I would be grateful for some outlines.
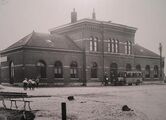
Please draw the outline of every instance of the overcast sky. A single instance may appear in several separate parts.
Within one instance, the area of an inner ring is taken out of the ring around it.
[[[140,44],[140,45],[157,53],[159,53],[159,42],[161,42],[163,46],[163,56],[166,56],[166,25],[166,0],[0,0],[0,51],[6,48],[34,30],[34,31],[39,32],[48,32],[48,29],[61,25],[65,24],[70,22],[70,17],[71,11],[75,8],[77,12],[78,19],[86,18],[90,18],[94,7],[96,14],[96,18],[99,20],[112,21],[112,22],[126,25],[138,28],[135,38],[136,43]]]

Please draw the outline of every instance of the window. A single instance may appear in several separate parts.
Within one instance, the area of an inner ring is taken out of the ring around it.
[[[132,42],[131,41],[127,41],[126,43],[125,41],[125,54],[130,54],[128,55],[132,54]]]
[[[9,71],[10,79],[10,83],[13,84],[14,82],[14,76],[15,76],[14,72],[15,70],[14,63],[11,61],[9,64]]]
[[[94,51],[97,51],[98,47],[98,39],[99,38],[95,37],[94,42]]]
[[[154,78],[158,78],[159,74],[158,66],[156,64],[154,67]]]
[[[139,63],[137,66],[136,64],[136,69],[137,71],[141,71],[141,67]]]
[[[148,65],[146,65],[145,70],[145,76],[146,78],[150,78],[150,66]]]
[[[116,63],[112,63],[110,66],[110,75],[112,78],[112,75],[117,75],[118,69],[118,65]]]
[[[111,40],[111,45],[112,49],[111,52],[115,52],[115,48],[114,39]]]
[[[98,49],[98,38],[97,37],[93,38],[95,37],[90,37],[90,51],[97,51]]]
[[[131,71],[131,65],[130,64],[126,64],[126,71]]]
[[[115,40],[115,52],[118,53],[119,51],[119,41],[117,40]]]
[[[107,43],[107,51],[109,52],[113,51],[111,49],[111,39],[109,39]]]
[[[97,72],[98,70],[97,63],[95,62],[92,63],[91,72],[91,78],[97,78]]]
[[[125,54],[128,54],[128,42],[125,42]]]
[[[114,37],[111,41],[111,38],[109,43],[108,41],[108,44],[110,47],[110,52],[117,53],[119,52],[119,41],[114,39]],[[109,44],[110,44],[111,45],[109,45]]]
[[[41,60],[42,61],[37,62],[37,70],[38,76],[40,76],[42,78],[46,78],[46,63],[45,62]]]
[[[90,37],[90,51],[93,51],[93,37]]]
[[[128,54],[130,55],[132,52],[132,43],[128,41]]]
[[[73,61],[70,66],[70,77],[73,78],[78,78],[78,69],[77,62],[75,61]]]
[[[60,61],[56,61],[58,62],[55,62],[54,69],[54,77],[57,78],[62,78],[63,76],[63,70],[62,63]]]

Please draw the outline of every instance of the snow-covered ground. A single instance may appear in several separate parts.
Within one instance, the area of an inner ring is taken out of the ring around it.
[[[166,85],[142,85],[140,86],[124,86],[90,87],[69,87],[47,88],[38,88],[34,90],[28,90],[24,91],[22,88],[12,87],[7,87],[1,86],[5,89],[0,89],[0,91],[27,92],[28,95],[39,96],[52,96],[50,97],[41,97],[27,98],[32,100],[31,106],[33,110],[41,110],[36,113],[36,120],[61,120],[61,103],[66,101],[67,109],[67,115],[70,120],[166,120]],[[128,106],[135,111],[125,112],[121,111],[121,107],[124,105],[128,105]],[[72,95],[74,96],[75,100],[71,101],[68,101],[67,97]]]

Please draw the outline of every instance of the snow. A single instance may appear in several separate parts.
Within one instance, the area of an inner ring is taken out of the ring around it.
[[[39,96],[41,97],[37,97],[27,98],[33,101],[31,104],[31,108],[34,110],[40,110],[36,114],[35,120],[61,120],[61,103],[66,102],[67,111],[67,115],[69,120],[166,120],[166,113],[165,115],[166,107],[166,85],[142,85],[140,86],[120,86],[86,87],[69,87],[41,88],[37,88],[34,90],[28,90],[24,91],[23,88],[13,87],[2,87],[5,88],[0,91],[27,92],[28,95]],[[123,105],[127,105],[134,111],[122,111],[121,109]],[[75,100],[70,101],[66,98],[69,96],[74,96]],[[52,96],[50,97],[43,97],[45,96]]]

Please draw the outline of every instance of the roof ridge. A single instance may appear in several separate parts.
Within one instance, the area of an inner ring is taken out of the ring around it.
[[[30,36],[28,41],[27,39],[27,42],[23,45],[26,46],[29,44],[27,43],[31,43],[29,42],[33,39],[31,39],[36,32],[33,30],[33,32],[29,34]]]

